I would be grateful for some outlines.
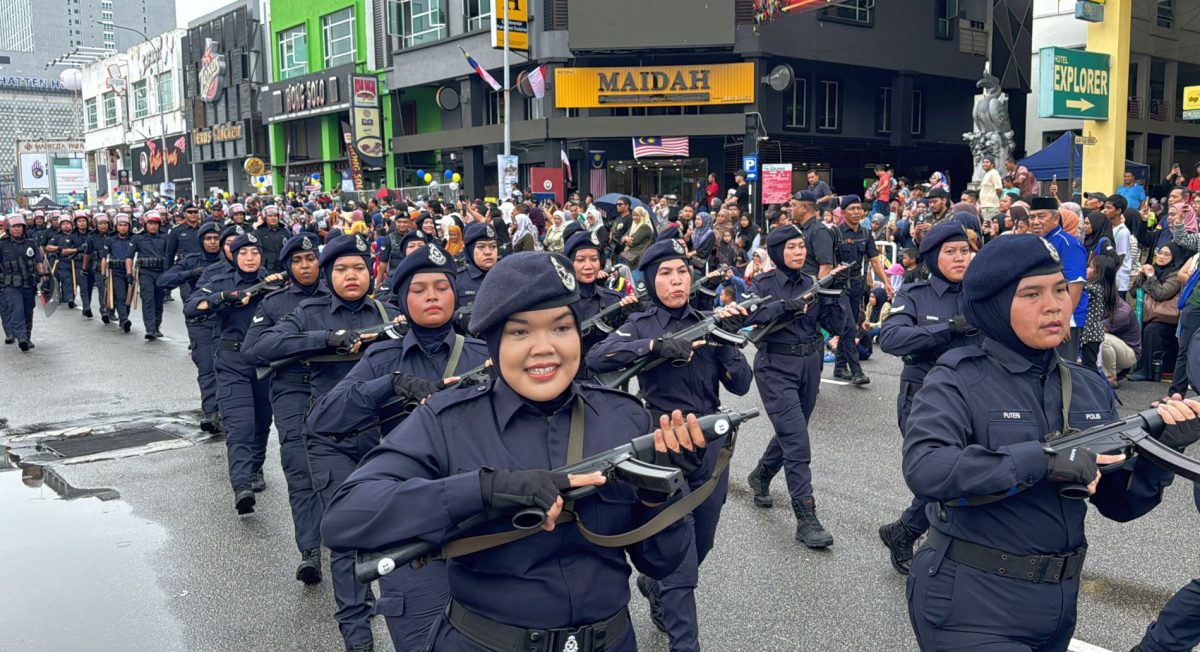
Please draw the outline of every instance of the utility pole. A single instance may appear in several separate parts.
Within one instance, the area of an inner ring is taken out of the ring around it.
[[[509,49],[509,0],[502,0],[504,8],[503,15],[503,92],[504,114],[504,156],[511,156],[511,123],[510,90],[511,83],[510,76]],[[503,184],[503,170],[500,180]]]
[[[166,111],[159,105],[160,139],[160,144],[163,160],[163,178],[164,184],[170,184],[169,168],[167,156],[167,140],[165,116]],[[156,43],[142,31],[134,28],[118,25],[111,25],[112,28],[124,30],[137,34],[143,38],[144,42],[149,43],[154,46],[156,58],[162,67],[166,67],[162,57],[162,40]],[[154,81],[154,90],[157,102],[159,80],[156,75]],[[92,21],[98,24],[110,26],[100,21]],[[147,93],[149,94],[149,84],[147,84]],[[151,99],[147,96],[147,102]]]

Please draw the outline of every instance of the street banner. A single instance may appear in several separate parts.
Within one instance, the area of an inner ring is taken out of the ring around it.
[[[361,165],[371,167],[384,167],[384,145],[381,113],[379,109],[379,97],[378,80],[372,76],[353,76],[351,79],[353,91],[351,102],[353,145]]]
[[[792,194],[792,164],[764,164],[760,166],[762,178],[762,198],[763,204],[780,204],[788,202]]]

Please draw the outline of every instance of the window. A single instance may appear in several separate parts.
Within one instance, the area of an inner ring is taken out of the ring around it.
[[[471,32],[484,29],[490,27],[491,10],[492,0],[464,0],[464,31]]]
[[[437,41],[447,37],[446,14],[445,0],[389,0],[388,9],[389,34],[401,38],[401,48],[405,49]],[[489,5],[491,0],[465,0],[467,10],[473,5]],[[490,14],[479,14],[488,17],[480,22],[480,27],[486,27],[490,22]],[[469,10],[464,17],[467,25],[471,25],[471,14]]]
[[[173,71],[168,71],[158,75],[156,84],[157,96],[157,104],[159,112],[165,112],[175,110],[175,105]]]
[[[117,97],[116,93],[111,91],[103,94],[103,111],[104,119],[103,126],[112,126],[117,124],[119,119]]]
[[[147,80],[140,80],[132,85],[133,107],[133,118],[138,119],[145,118],[150,112],[149,101],[148,84]]]
[[[296,76],[308,74],[308,57],[306,31],[304,24],[279,33],[280,63],[280,78],[285,79]]]
[[[493,91],[489,93],[488,103],[485,108],[484,125],[494,125],[503,124],[504,120],[504,108],[503,91]]]
[[[96,129],[99,127],[98,120],[98,107],[96,98],[92,98],[85,101],[85,120],[86,130],[91,131]]]
[[[349,7],[345,9],[323,17],[322,22],[322,28],[324,40],[324,64],[327,68],[354,63],[356,54],[355,41],[354,8]]]
[[[854,25],[869,27],[873,27],[873,14],[876,0],[834,0],[821,10],[820,19],[835,22],[839,22]]]
[[[544,98],[539,98],[534,97],[525,99],[525,119],[532,120],[541,119],[545,117],[544,112]]]
[[[796,78],[789,93],[785,97],[785,121],[784,128],[808,130],[808,122],[807,117],[808,111],[807,78]]]
[[[945,40],[953,40],[955,37],[955,26],[959,17],[959,0],[935,0],[936,5],[935,38]]]
[[[892,91],[891,87],[881,87],[877,96],[877,100],[875,124],[875,131],[877,135],[888,135],[891,131],[891,103]]]
[[[820,80],[819,85],[820,95],[818,96],[817,115],[817,131],[840,131],[840,82],[830,80]]]
[[[914,90],[912,94],[912,107],[911,134],[914,136],[924,136],[924,126],[923,113],[924,109],[923,102],[923,92],[919,90]]]
[[[1174,8],[1175,4],[1174,0],[1157,0],[1157,26],[1170,29],[1174,24],[1175,15]]]

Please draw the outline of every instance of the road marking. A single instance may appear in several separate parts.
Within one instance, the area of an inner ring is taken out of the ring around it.
[[[846,381],[835,380],[833,379],[821,378],[821,382],[836,385],[844,386],[850,384]]]
[[[1067,650],[1070,652],[1112,652],[1104,648],[1081,641],[1077,639],[1072,639]]]

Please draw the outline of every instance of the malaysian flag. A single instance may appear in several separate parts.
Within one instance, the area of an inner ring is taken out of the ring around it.
[[[606,152],[599,150],[591,150],[588,157],[589,163],[589,187],[590,193],[597,197],[607,194],[607,161]]]
[[[689,155],[689,139],[685,137],[638,137],[633,139],[634,158],[657,156],[681,156],[685,157]]]
[[[460,46],[459,47],[471,68],[491,87],[493,91],[500,91],[502,88],[501,84],[498,82]]]

